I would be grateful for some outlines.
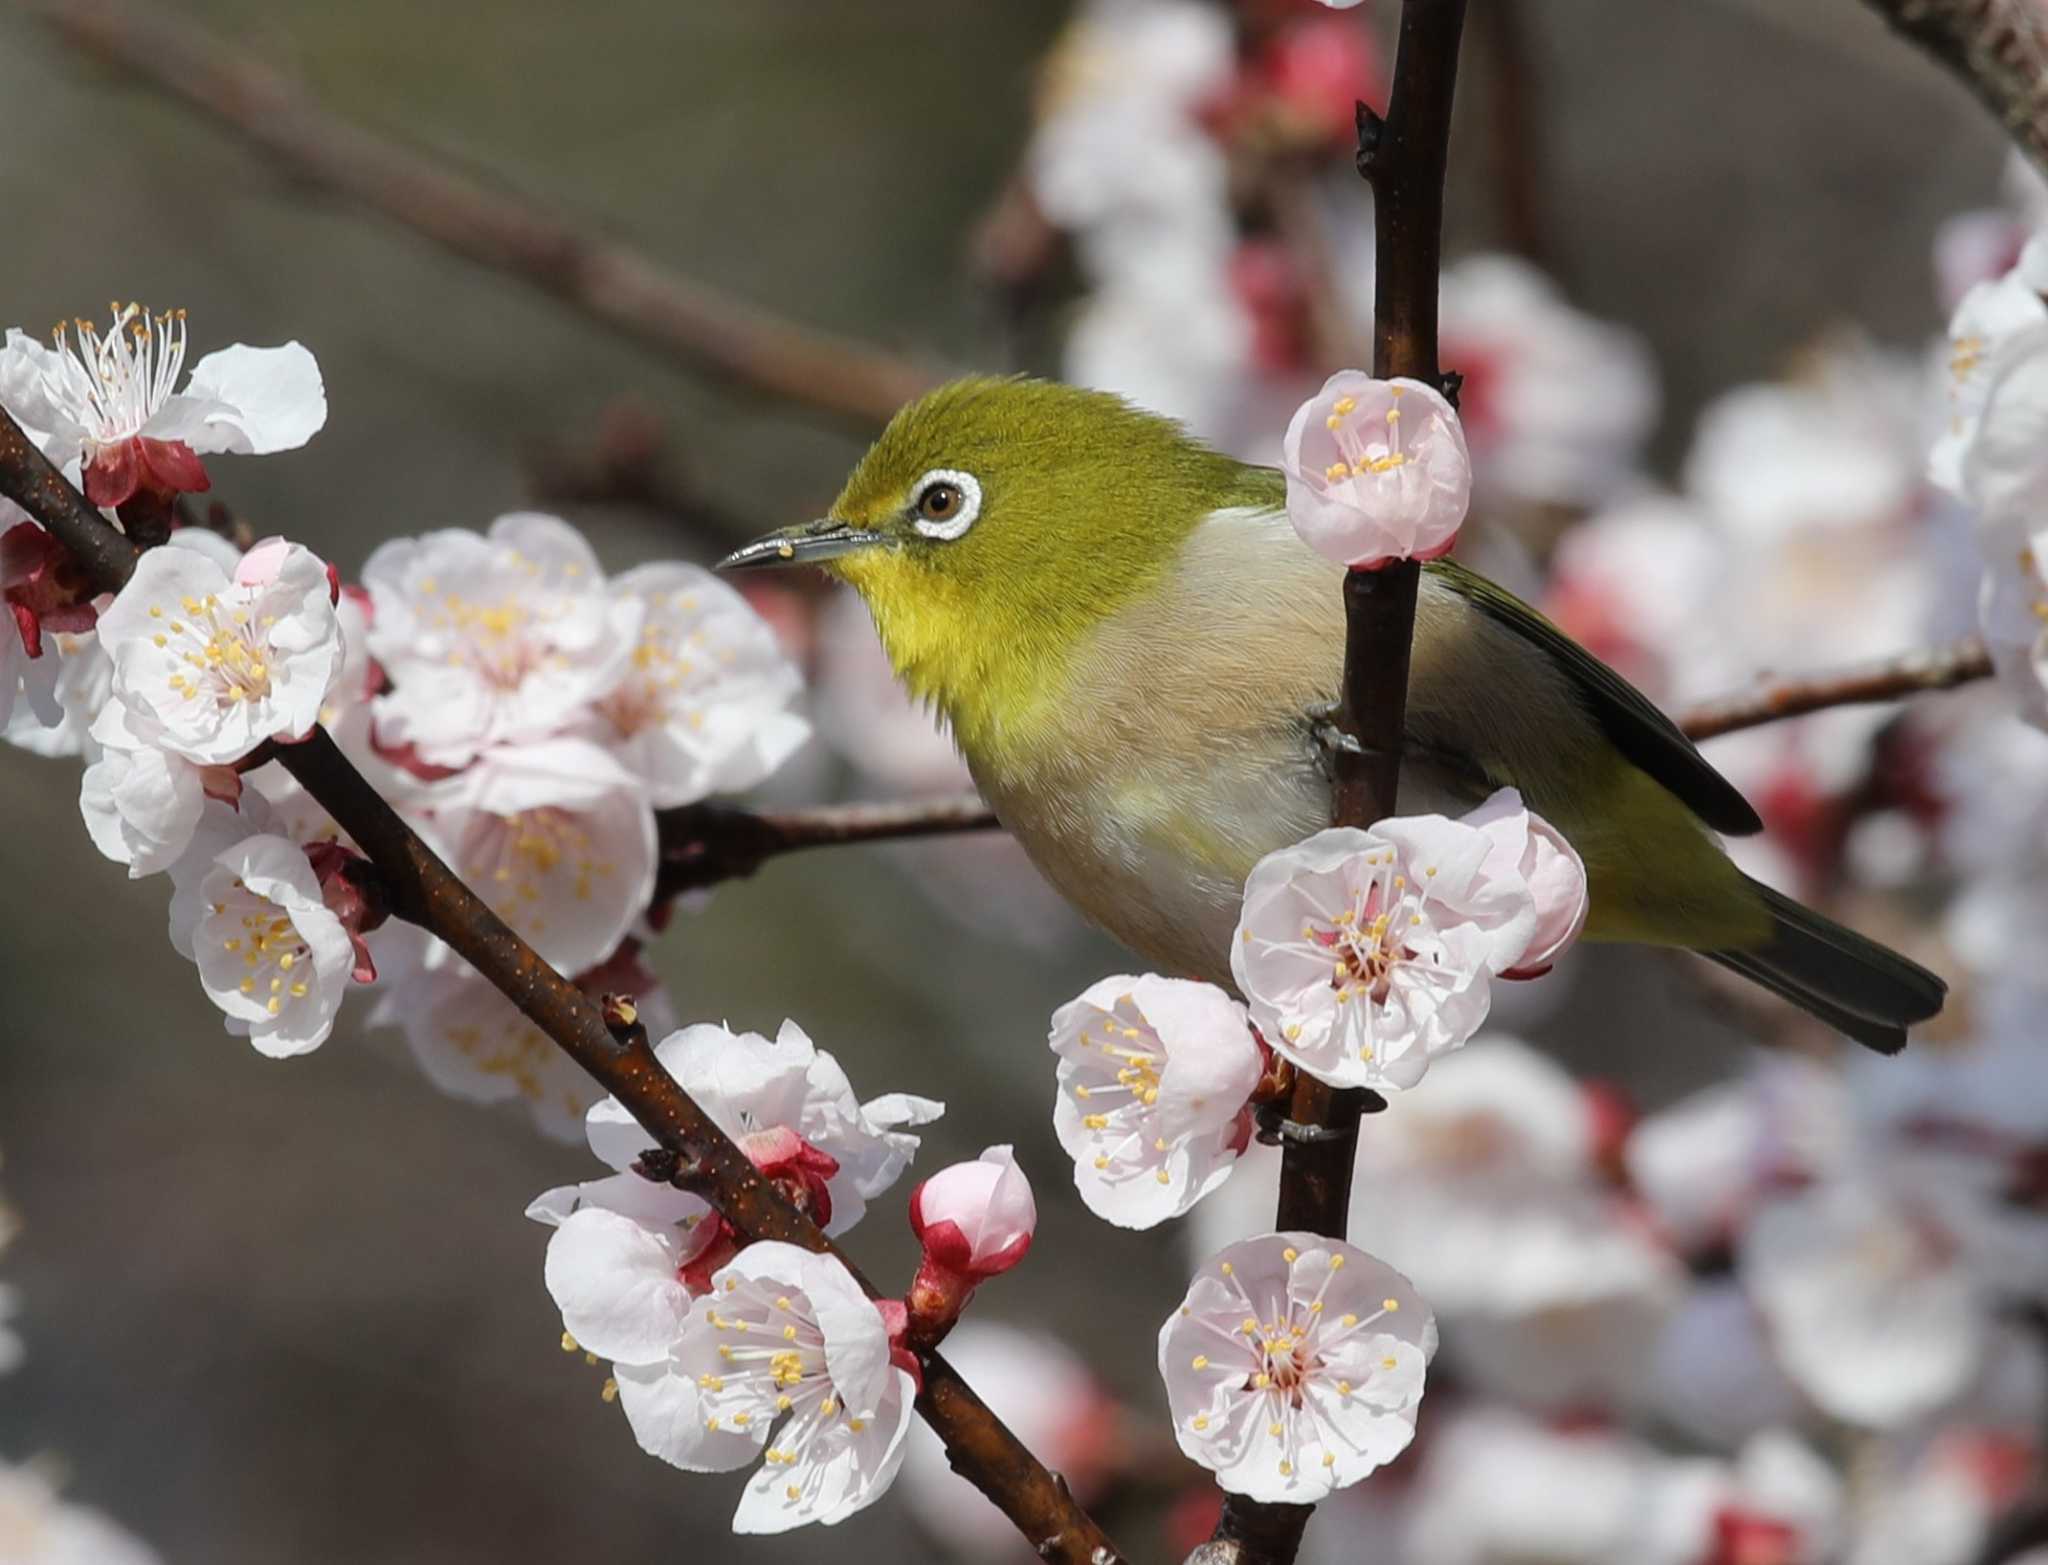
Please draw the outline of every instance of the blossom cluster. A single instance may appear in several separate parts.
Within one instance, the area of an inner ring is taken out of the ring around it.
[[[354,586],[303,547],[273,537],[244,550],[203,528],[176,526],[175,498],[211,484],[202,458],[217,452],[264,454],[304,444],[327,416],[319,370],[307,349],[231,347],[199,360],[181,387],[186,319],[128,306],[104,334],[83,323],[48,347],[14,331],[0,350],[0,403],[109,517],[147,543],[121,592],[93,598],[61,545],[26,518],[0,533],[0,577],[15,626],[0,635],[0,709],[11,742],[86,760],[80,807],[95,845],[136,877],[167,871],[174,886],[170,936],[234,1031],[271,1056],[305,1052],[327,1039],[350,981],[385,983],[377,1015],[401,1026],[427,1073],[448,1090],[481,1099],[518,1096],[546,1129],[571,1134],[593,1096],[579,1074],[506,1002],[428,935],[387,926],[375,883],[344,834],[294,781],[285,752],[319,726],[510,925],[560,970],[662,1003],[635,953],[652,904],[657,861],[655,811],[759,783],[805,741],[809,726],[788,709],[802,682],[768,625],[732,590],[696,566],[663,562],[608,577],[587,542],[563,520],[530,512],[504,516],[483,533],[452,529],[382,544]]]

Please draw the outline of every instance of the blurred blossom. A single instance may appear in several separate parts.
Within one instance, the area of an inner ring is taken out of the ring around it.
[[[1289,518],[1304,541],[1337,564],[1366,569],[1404,558],[1432,559],[1450,550],[1469,505],[1473,471],[1456,411],[1436,389],[1411,379],[1378,380],[1356,370],[1335,373],[1293,416],[1282,448]]]
[[[2040,1457],[2028,1440],[2000,1432],[1960,1427],[1937,1431],[1930,1440],[1871,1453],[1882,1461],[1866,1464],[1854,1542],[1846,1555],[1850,1565],[1973,1565],[1994,1522],[2020,1498]]]
[[[152,1549],[95,1510],[63,1501],[48,1473],[35,1462],[12,1466],[0,1460],[0,1557],[9,1565],[158,1565],[158,1556]]]
[[[1213,985],[1149,975],[1104,978],[1053,1014],[1049,1043],[1060,1059],[1054,1123],[1061,1145],[1075,1162],[1075,1185],[1094,1214],[1123,1227],[1145,1228],[1185,1212],[1227,1178],[1251,1136],[1247,1101],[1264,1070],[1263,1058],[1243,1006]]]
[[[1159,1331],[1159,1364],[1177,1439],[1185,1455],[1215,1473],[1220,1488],[1270,1503],[1310,1503],[1358,1481],[1398,1455],[1412,1440],[1426,1369],[1437,1343],[1435,1319],[1405,1277],[1353,1245],[1307,1233],[1269,1233],[1228,1246],[1201,1268],[1184,1302]]]
[[[119,507],[141,489],[165,495],[211,487],[198,455],[219,452],[263,454],[301,447],[325,424],[327,409],[322,379],[312,354],[297,342],[266,349],[237,345],[207,355],[195,364],[182,392],[176,391],[186,355],[187,322],[183,309],[154,315],[137,303],[117,308],[104,336],[89,321],[76,321],[77,344],[59,327],[52,349],[11,328],[0,351],[0,404],[34,435],[45,456],[101,507]]]
[[[784,709],[803,683],[765,621],[731,588],[696,565],[657,562],[627,572],[611,582],[612,593],[642,608],[641,629],[624,674],[596,703],[583,731],[615,754],[645,785],[650,802],[659,809],[693,803],[711,794],[752,788],[773,772],[809,736],[809,724]]]
[[[560,738],[492,749],[420,799],[423,833],[476,892],[553,966],[570,973],[595,965],[613,952],[650,905],[657,866],[655,823],[638,779],[589,741]],[[427,966],[455,959],[446,948],[428,938]]]
[[[1457,402],[1480,490],[1532,505],[1586,507],[1606,499],[1633,473],[1658,411],[1657,379],[1651,357],[1636,335],[1572,309],[1545,275],[1523,260],[1503,255],[1474,255],[1445,268],[1442,281],[1440,362],[1466,378]]]
[[[1766,1337],[1762,1317],[1743,1288],[1728,1279],[1696,1282],[1667,1317],[1650,1354],[1644,1381],[1631,1398],[1632,1409],[1670,1426],[1688,1438],[1719,1449],[1734,1449],[1756,1430],[1803,1424],[1811,1417],[1810,1405],[1781,1367]]]
[[[1040,209],[1056,224],[1068,228],[1178,221],[1221,204],[1226,189],[1222,151],[1196,130],[1195,115],[1230,79],[1236,51],[1230,23],[1224,12],[1195,0],[1093,0],[1082,7],[1044,66],[1038,129],[1027,155],[1027,176]]]
[[[424,967],[410,942],[394,960],[380,959],[383,990],[369,1018],[371,1025],[399,1028],[417,1065],[440,1091],[477,1104],[520,1100],[540,1132],[559,1141],[574,1141],[581,1133],[585,1115],[603,1093],[574,1060],[494,987],[461,963]],[[668,997],[651,984],[632,988],[651,1035],[673,1028]],[[625,987],[612,981],[594,987],[587,973],[577,980],[590,993]]]
[[[1843,1502],[1840,1481],[1826,1463],[1788,1434],[1768,1431],[1749,1442],[1732,1466],[1708,1459],[1667,1457],[1623,1434],[1596,1429],[1552,1430],[1490,1408],[1457,1418],[1428,1445],[1409,1525],[1406,1558],[1413,1565],[1515,1565],[1538,1559],[1557,1565],[1746,1565],[1763,1559],[1781,1565],[1824,1565],[1835,1556]]]
[[[1703,1089],[1643,1120],[1631,1131],[1624,1149],[1626,1172],[1671,1241],[1688,1254],[1703,1254],[1728,1245],[1747,1224],[1760,1203],[1777,1190],[1802,1185],[1843,1164],[1853,1135],[1849,1098],[1838,1071],[1796,1055],[1758,1053],[1739,1079]]]
[[[610,590],[588,542],[565,522],[536,512],[498,517],[486,536],[457,528],[387,541],[371,553],[362,571],[371,601],[368,647],[394,683],[376,702],[379,739],[436,766],[464,766],[490,745],[545,739],[616,687],[630,669],[647,611],[640,597]]]
[[[1740,1244],[1738,1271],[1767,1322],[1772,1341],[1788,1373],[1821,1409],[1848,1422],[1888,1429],[1925,1416],[1958,1398],[1982,1368],[1999,1301],[2015,1294],[2037,1298],[2048,1279],[2048,1234],[2039,1221],[2003,1216],[1951,1159],[1895,1153],[1852,1174],[1776,1197],[1759,1211]]]
[[[2048,529],[2019,524],[1986,530],[1983,539],[1987,562],[1980,602],[1981,629],[2000,680],[2011,695],[2019,712],[2037,726],[2048,727],[2048,569],[2040,552],[2048,546]]]
[[[1423,1087],[1395,1098],[1362,1135],[1349,1222],[1350,1237],[1411,1277],[1442,1318],[1447,1355],[1460,1371],[1488,1388],[1547,1407],[1608,1401],[1631,1389],[1682,1286],[1681,1270],[1647,1218],[1607,1177],[1607,1119],[1563,1069],[1518,1041],[1488,1036],[1434,1065]],[[1218,1197],[1195,1210],[1192,1243],[1204,1249],[1270,1211],[1279,1159],[1260,1155]]]
[[[1654,698],[1664,700],[1692,681],[1691,672],[1702,642],[1718,634],[1711,615],[1713,590],[1729,559],[1728,546],[1696,508],[1674,497],[1647,495],[1605,511],[1566,532],[1552,555],[1550,581],[1541,607],[1563,630]]]
[[[945,1339],[945,1358],[1000,1419],[1049,1469],[1060,1474],[1083,1507],[1093,1504],[1124,1446],[1118,1428],[1124,1414],[1082,1359],[1052,1337],[970,1315]],[[911,1431],[902,1477],[902,1495],[929,1536],[953,1554],[972,1559],[1029,1557],[1029,1550],[1007,1518],[950,1466],[938,1437],[921,1423]]]

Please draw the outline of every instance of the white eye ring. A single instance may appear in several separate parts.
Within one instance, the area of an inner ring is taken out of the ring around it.
[[[914,530],[923,536],[944,541],[954,540],[965,534],[977,520],[982,502],[982,487],[972,474],[959,470],[936,469],[926,472],[916,486],[916,498],[913,502],[913,510],[932,486],[943,482],[958,489],[963,499],[958,514],[939,520],[918,517],[913,523]]]

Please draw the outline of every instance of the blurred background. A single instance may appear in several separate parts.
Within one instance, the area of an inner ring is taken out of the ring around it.
[[[638,1453],[596,1370],[561,1352],[529,1199],[595,1170],[583,1149],[539,1136],[517,1104],[482,1107],[437,1093],[360,1000],[317,1054],[274,1063],[229,1036],[163,935],[163,883],[129,884],[78,829],[74,763],[0,748],[7,896],[0,912],[0,1186],[22,1229],[3,1262],[27,1356],[0,1387],[0,1457],[35,1460],[173,1562],[800,1560],[843,1548],[894,1560],[939,1548],[898,1492],[830,1537],[730,1538],[738,1478],[683,1478]],[[1232,313],[1209,344],[1162,249],[1155,280],[1090,204],[1128,199],[1052,171],[1059,114],[1089,92],[1063,4],[543,3],[210,1],[153,8],[266,61],[326,108],[757,307],[935,364],[1071,373],[1162,403],[1249,455],[1266,454],[1370,296],[1369,198],[1319,112],[1378,90],[1393,8],[1376,0],[1344,16],[1356,53],[1321,40],[1264,80],[1272,101],[1205,107],[1204,132],[1230,144],[1223,219],[1270,250],[1225,258]],[[1592,454],[1557,483],[1526,461],[1490,497],[1487,567],[1534,592],[1563,529],[1618,502],[1709,504],[1748,469],[1770,502],[1771,434],[1702,458],[1700,414],[1736,386],[1809,373],[1853,395],[1921,371],[1968,273],[1949,220],[2001,208],[2005,147],[1984,113],[1852,0],[1473,0],[1452,156],[1446,258],[1523,253],[1572,308],[1617,330],[1503,374],[1502,449],[1551,439]],[[303,180],[207,120],[71,47],[33,8],[0,8],[0,322],[34,331],[122,298],[189,310],[194,349],[300,339],[319,355],[332,416],[303,453],[215,467],[216,493],[260,533],[285,531],[352,571],[383,540],[543,502],[583,527],[608,565],[711,557],[748,534],[821,513],[872,430],[706,376]],[[983,841],[829,850],[782,859],[679,916],[647,954],[681,1015],[770,1033],[788,1015],[839,1056],[863,1095],[906,1089],[945,1100],[921,1167],[1013,1140],[1040,1196],[1037,1251],[974,1310],[1060,1339],[1143,1433],[1089,1436],[1143,1455],[1103,1484],[1111,1529],[1144,1558],[1203,1526],[1204,1485],[1165,1440],[1152,1342],[1192,1263],[1180,1225],[1127,1235],[1082,1209],[1051,1131],[1045,1016],[1129,956],[1072,923],[1014,853]],[[1650,1111],[1738,1070],[1764,1026],[1678,960],[1597,952],[1503,1002],[1502,1024]],[[873,662],[861,622],[804,594],[765,606],[844,711],[764,791],[779,800],[881,797],[954,783],[941,753],[881,740]],[[1957,581],[1863,639],[1877,599],[1800,619],[1786,638],[1814,667],[1967,631],[1970,563]],[[877,1278],[908,1277],[916,1252],[894,1198],[879,1201],[851,1247]],[[1822,878],[1926,958],[1925,924],[1854,883],[1890,824]],[[1522,327],[1471,272],[1467,375]],[[1687,699],[1740,685],[1752,666],[1733,652],[1656,691]],[[1917,475],[1928,421],[1911,409],[1868,439]],[[1846,1467],[1856,1447],[1828,1417],[1814,1443]],[[1581,1396],[1505,1396],[1550,1421]],[[1815,872],[1789,829],[1777,845],[1791,879]],[[1247,6],[1243,49],[1288,25]]]

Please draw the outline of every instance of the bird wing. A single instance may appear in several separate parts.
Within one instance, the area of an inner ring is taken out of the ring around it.
[[[1676,724],[1641,693],[1525,603],[1479,575],[1448,559],[1424,566],[1433,577],[1501,625],[1523,638],[1564,672],[1607,738],[1634,764],[1679,798],[1708,826],[1733,836],[1760,832],[1763,822],[1739,791],[1715,770]]]

